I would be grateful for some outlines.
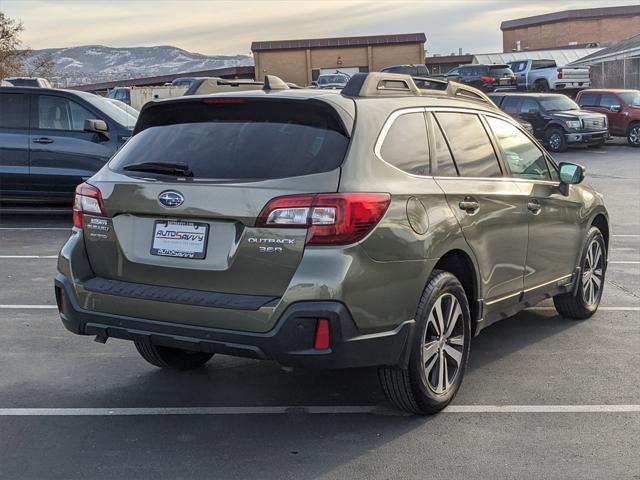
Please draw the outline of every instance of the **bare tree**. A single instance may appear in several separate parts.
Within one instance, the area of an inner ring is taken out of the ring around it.
[[[54,76],[55,61],[50,53],[45,53],[38,55],[33,55],[31,51],[28,51],[30,55],[27,61],[24,62],[24,67],[23,69],[27,76],[34,77],[50,78]]]
[[[20,35],[24,28],[22,23],[8,17],[0,10],[0,78],[21,74],[25,60],[29,54],[29,51],[21,48],[22,42],[20,39]]]

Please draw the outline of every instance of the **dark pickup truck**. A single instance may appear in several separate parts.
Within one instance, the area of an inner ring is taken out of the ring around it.
[[[535,137],[545,144],[551,152],[564,152],[570,145],[583,144],[596,148],[602,146],[609,137],[607,116],[601,114],[583,110],[572,100],[563,94],[543,94],[493,93],[488,95],[499,108],[519,120],[523,120],[532,124]]]

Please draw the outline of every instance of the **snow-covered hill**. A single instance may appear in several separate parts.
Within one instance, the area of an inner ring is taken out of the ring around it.
[[[51,81],[62,86],[160,75],[254,64],[250,55],[219,55],[211,56],[190,52],[171,46],[116,48],[97,45],[35,50],[33,56],[50,55],[55,62],[55,74]]]

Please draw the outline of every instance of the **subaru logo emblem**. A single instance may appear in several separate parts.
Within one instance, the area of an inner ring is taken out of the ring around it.
[[[172,208],[177,207],[183,204],[184,200],[183,195],[178,192],[169,190],[170,191],[165,191],[161,193],[158,197],[159,202],[164,206]]]

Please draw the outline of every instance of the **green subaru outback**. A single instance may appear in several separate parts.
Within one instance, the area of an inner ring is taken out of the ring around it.
[[[188,369],[201,367],[216,353],[277,361],[283,365],[316,368],[377,367],[383,391],[398,408],[421,414],[437,412],[450,402],[461,385],[473,336],[492,323],[551,297],[560,315],[581,320],[594,314],[601,299],[607,262],[609,220],[601,195],[581,183],[585,174],[579,165],[555,162],[525,130],[476,89],[453,83],[421,81],[422,89],[407,75],[372,73],[354,75],[342,91],[291,90],[275,77],[267,78],[264,90],[170,99],[146,104],[141,113],[133,136],[103,169],[76,189],[73,234],[60,252],[55,290],[62,322],[73,334],[92,335],[101,343],[111,337],[132,340],[143,359],[160,368]]]

